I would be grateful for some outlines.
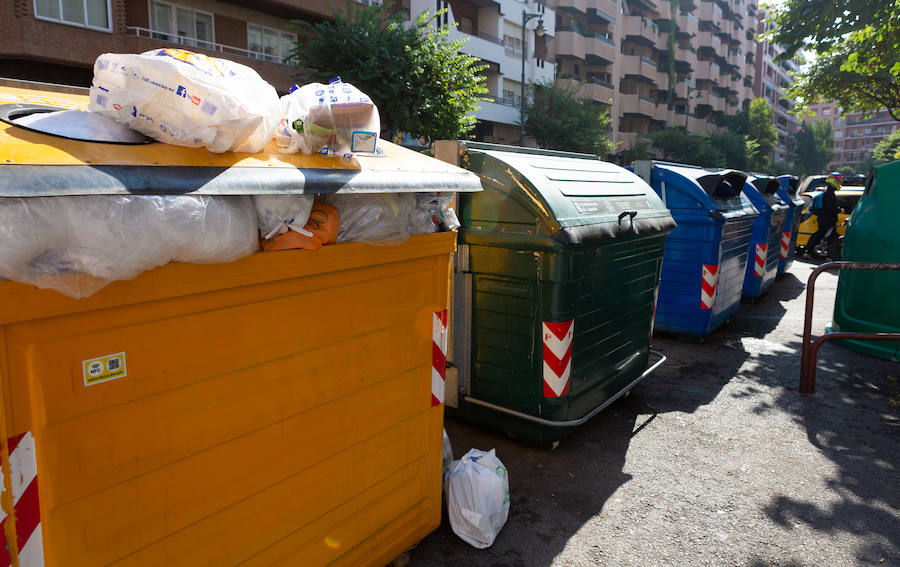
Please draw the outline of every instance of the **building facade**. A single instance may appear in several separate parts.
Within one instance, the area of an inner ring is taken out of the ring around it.
[[[790,73],[799,71],[799,62],[795,59],[776,62],[775,58],[783,54],[784,50],[780,45],[764,42],[757,42],[756,49],[754,83],[754,96],[764,98],[774,110],[774,121],[778,135],[778,139],[770,157],[775,161],[785,163],[792,161],[794,154],[794,137],[799,127],[799,123],[795,115],[791,114],[792,104],[787,94],[787,90],[793,81]],[[766,11],[760,11],[757,16],[757,28],[759,35],[769,30],[765,21]]]
[[[815,114],[809,120],[825,120],[833,125],[835,158],[829,165],[829,170],[848,165],[861,173],[867,172],[858,170],[871,159],[874,148],[883,139],[900,128],[900,123],[893,119],[885,109],[867,117],[861,112],[850,113],[842,118],[840,106],[833,102],[812,105],[809,110]]]
[[[748,105],[753,95],[753,74],[756,51],[755,35],[758,9],[755,0],[552,0],[557,12],[557,31],[553,49],[556,57],[559,79],[583,82],[582,95],[599,102],[608,103],[613,121],[613,140],[621,151],[643,139],[648,141],[653,132],[665,126],[685,125],[690,132],[701,134],[713,131],[722,116],[736,113]]]
[[[254,68],[281,93],[286,93],[299,69],[286,61],[288,53],[297,36],[290,26],[290,19],[320,20],[331,16],[331,6],[347,6],[351,0],[260,0],[250,3],[209,0],[178,0],[174,2],[159,0],[3,0],[7,17],[0,19],[0,76],[48,82],[85,86],[90,85],[94,60],[104,52],[139,53],[159,47],[179,47],[230,59]]]

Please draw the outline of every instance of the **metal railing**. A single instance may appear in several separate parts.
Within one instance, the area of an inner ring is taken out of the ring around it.
[[[827,333],[811,341],[812,318],[815,290],[815,281],[822,272],[832,270],[900,270],[900,263],[882,263],[838,261],[823,264],[814,269],[808,279],[807,286],[803,336],[801,348],[801,362],[799,392],[805,394],[811,394],[815,392],[816,367],[816,359],[819,348],[826,342],[832,340],[887,340],[900,341],[900,333],[881,333],[839,332]]]
[[[141,27],[129,26],[127,28],[128,35],[151,40],[198,48],[230,55],[238,55],[252,59],[281,64],[289,65],[293,64],[291,59],[238,47],[182,36],[170,32],[168,33]]]

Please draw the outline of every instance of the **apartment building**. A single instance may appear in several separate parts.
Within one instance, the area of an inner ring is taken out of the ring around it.
[[[736,113],[749,104],[753,94],[753,73],[756,51],[757,3],[750,0],[551,0],[557,14],[556,38],[553,46],[560,80],[584,82],[581,96],[609,104],[613,125],[613,139],[620,151],[631,147],[640,139],[649,139],[653,132],[664,126],[685,125],[690,132],[702,134],[712,131],[722,116]]]
[[[883,138],[900,129],[900,123],[893,119],[886,110],[879,111],[867,117],[861,112],[849,113],[845,117],[841,117],[841,110],[834,101],[812,105],[809,110],[815,114],[808,120],[827,120],[833,125],[835,158],[829,165],[829,169],[835,169],[842,166],[850,166],[858,171],[872,156],[874,148]]]
[[[779,45],[766,42],[758,42],[756,46],[756,60],[754,78],[754,96],[766,99],[774,110],[774,121],[778,135],[778,139],[771,156],[774,161],[789,162],[795,152],[793,139],[799,127],[799,123],[795,115],[791,114],[792,104],[787,94],[787,90],[793,81],[789,73],[799,71],[799,61],[794,59],[777,62],[774,59],[784,53],[784,49]],[[760,11],[757,16],[757,29],[760,34],[768,31],[768,25],[765,21],[766,11]]]
[[[526,86],[533,83],[552,82],[555,76],[555,66],[546,54],[545,47],[554,41],[555,11],[544,3],[525,0],[412,0],[410,6],[411,17],[415,17],[426,11],[433,12],[445,10],[439,22],[454,25],[449,38],[465,40],[463,51],[479,58],[488,66],[483,72],[489,93],[476,113],[479,122],[474,133],[476,140],[506,144],[518,144],[520,139],[520,121],[523,77]],[[523,24],[523,12],[527,21]],[[536,34],[539,25],[542,30]]]
[[[331,17],[331,6],[347,6],[351,0],[257,0],[251,3],[210,0],[178,0],[173,2],[160,0],[4,0],[7,16],[0,21],[0,76],[87,86],[91,82],[93,61],[103,52],[138,53],[161,47],[180,47],[215,56],[225,57],[254,68],[281,93],[288,92],[298,68],[287,64],[287,55],[297,37],[289,25],[291,19],[299,18],[313,20]]]

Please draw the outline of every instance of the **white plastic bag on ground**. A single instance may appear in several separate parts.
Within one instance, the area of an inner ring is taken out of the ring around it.
[[[472,449],[452,465],[447,480],[447,505],[450,524],[454,532],[465,541],[478,549],[490,547],[507,520],[510,506],[510,496],[507,470],[496,456],[493,448],[488,452]]]
[[[382,194],[362,194],[330,195],[323,197],[324,201],[337,208],[340,216],[340,226],[337,243],[355,241],[391,245],[400,244],[410,237],[410,219],[415,208],[415,196],[410,193],[386,193]]]
[[[249,197],[101,195],[29,198],[0,198],[0,277],[55,290],[75,298],[90,296],[112,281],[132,279],[142,272],[172,261],[203,263],[231,262],[258,251],[256,215]]]
[[[461,226],[454,210],[450,206],[454,197],[455,193],[445,193],[434,192],[430,193],[416,193],[416,207],[411,220],[410,230],[412,234],[423,234],[453,230]]]
[[[308,155],[316,153],[349,157],[354,153],[375,153],[380,129],[380,120],[377,108],[368,96],[349,83],[342,83],[339,77],[326,85],[314,83],[292,88],[290,93],[281,98],[281,112],[276,134],[276,142],[286,154],[300,152]]]
[[[313,234],[303,228],[309,219],[314,200],[314,195],[254,195],[252,199],[257,215],[261,235],[267,240],[271,239],[280,234],[292,230],[308,236]]]
[[[110,117],[146,135],[163,142],[180,146],[203,147],[217,153],[228,151],[255,153],[261,151],[271,140],[279,118],[279,103],[277,92],[251,68],[227,60],[214,58],[180,49],[158,49],[139,54],[102,54],[95,62],[89,109]]]
[[[453,455],[451,443],[446,431],[446,429],[443,430],[442,447],[442,479],[446,488],[446,479],[453,461]]]

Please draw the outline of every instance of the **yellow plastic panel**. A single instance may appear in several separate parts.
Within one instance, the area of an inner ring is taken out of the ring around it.
[[[334,245],[317,250],[258,254],[230,265],[168,265],[128,282],[116,283],[84,301],[10,282],[0,282],[0,366],[4,427],[10,435],[30,430],[35,438],[45,559],[48,566],[144,565],[383,565],[439,525],[441,508],[440,477],[442,406],[431,407],[432,313],[448,306],[449,255],[456,241],[452,233],[416,236],[400,246]],[[85,386],[86,361],[120,354],[127,371],[116,379]]]

